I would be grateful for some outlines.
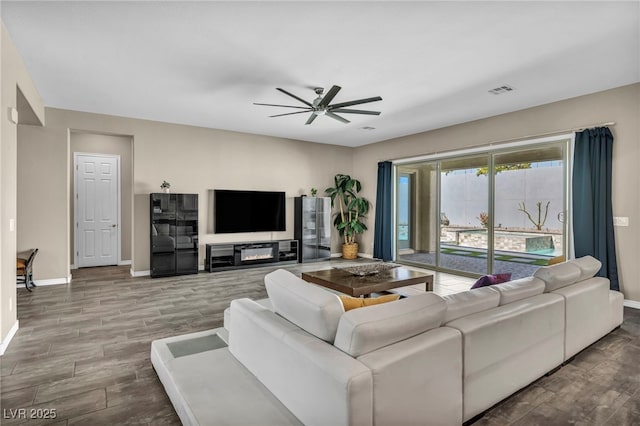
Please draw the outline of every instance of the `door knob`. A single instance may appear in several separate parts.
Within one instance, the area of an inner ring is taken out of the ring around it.
[[[116,224],[112,224],[113,229],[114,228],[118,226]]]

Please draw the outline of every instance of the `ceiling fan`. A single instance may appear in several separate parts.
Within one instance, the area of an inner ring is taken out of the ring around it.
[[[259,103],[254,103],[254,105],[271,106],[301,109],[302,111],[273,115],[268,117],[277,117],[312,112],[305,124],[311,124],[318,115],[325,115],[343,123],[349,123],[350,121],[335,113],[363,114],[368,115],[379,115],[380,111],[374,111],[345,108],[351,106],[378,101],[383,99],[379,96],[334,104],[330,104],[342,87],[333,85],[329,91],[325,94],[323,88],[317,87],[313,89],[318,96],[311,103],[281,88],[277,88],[277,90],[299,101],[306,105],[305,107],[299,106]]]

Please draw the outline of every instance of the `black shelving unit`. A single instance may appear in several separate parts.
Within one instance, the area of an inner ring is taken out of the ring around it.
[[[198,273],[198,194],[151,193],[150,198],[150,263],[151,277],[156,277],[177,275],[194,274]]]
[[[294,201],[294,238],[298,241],[300,262],[312,262],[324,260],[329,260],[331,255],[331,199],[328,197],[296,197]]]

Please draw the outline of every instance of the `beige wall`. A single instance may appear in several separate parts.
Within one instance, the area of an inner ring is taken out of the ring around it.
[[[26,179],[32,182],[28,192],[20,195],[21,203],[27,210],[39,205],[42,198],[54,198],[61,200],[44,214],[33,212],[28,221],[42,230],[39,246],[46,247],[47,253],[39,254],[38,271],[40,279],[59,279],[67,276],[71,260],[69,236],[70,205],[68,201],[69,187],[63,184],[54,188],[36,184],[44,181],[67,182],[70,164],[69,129],[77,132],[130,135],[133,139],[133,212],[132,231],[133,237],[132,270],[136,272],[147,271],[149,267],[149,193],[159,191],[161,182],[167,179],[172,185],[172,192],[199,193],[200,214],[200,264],[204,262],[204,243],[293,238],[293,197],[305,193],[313,186],[321,190],[330,185],[335,173],[350,173],[352,165],[351,148],[218,130],[48,108],[46,128],[25,127],[19,136],[24,144],[24,160],[37,164]],[[220,235],[209,233],[207,225],[212,214],[208,207],[209,190],[217,188],[285,191],[287,195],[287,232],[231,234]],[[339,242],[336,236],[333,251],[339,252]]]
[[[19,142],[18,149],[18,197],[17,202],[19,219],[17,245],[19,252],[37,247],[39,251],[34,266],[34,279],[60,282],[66,282],[69,276],[70,257],[67,242],[69,230],[68,222],[63,219],[67,213],[69,203],[68,188],[68,172],[66,167],[68,154],[67,144],[55,145],[56,138],[68,139],[68,132],[64,130],[56,131],[46,127],[19,126],[18,133]],[[56,265],[53,272],[49,270],[49,265]]]
[[[637,260],[640,236],[640,175],[637,170],[640,159],[639,143],[640,139],[640,84],[636,84],[498,116],[356,148],[354,154],[354,175],[363,182],[363,195],[375,202],[377,162],[387,160],[405,158],[439,152],[484,145],[557,131],[564,132],[569,129],[612,121],[616,123],[611,129],[615,139],[613,165],[613,216],[629,216],[629,227],[616,229],[616,239],[619,271],[621,278],[621,286],[626,299],[640,301],[640,265]],[[363,235],[361,252],[372,253],[373,231]],[[370,224],[375,216],[373,211],[369,215]]]
[[[25,100],[34,115],[40,122],[44,123],[44,107],[37,91],[3,24],[0,30],[0,42],[1,46],[0,61],[0,76],[1,80],[0,101],[0,130],[1,134],[0,151],[0,334],[3,345],[11,329],[17,321],[16,308],[16,295],[15,264],[17,237],[16,229],[18,229],[21,220],[17,213],[17,152],[18,126],[10,121],[9,108],[18,108],[18,86],[22,92]],[[21,109],[25,107],[24,102],[20,104]],[[9,226],[14,223],[13,229]]]
[[[70,260],[74,261],[74,208],[74,153],[105,154],[120,156],[120,171],[121,177],[120,181],[121,217],[120,229],[121,233],[121,256],[120,261],[131,261],[132,245],[133,191],[133,137],[79,132],[71,132],[70,139],[69,177],[70,181],[70,209],[71,221],[69,226],[70,232]]]

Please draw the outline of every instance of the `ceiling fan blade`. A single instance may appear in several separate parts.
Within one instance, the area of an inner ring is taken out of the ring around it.
[[[331,107],[330,112],[349,113],[361,114],[372,115],[380,115],[381,113],[382,112],[376,111],[362,110],[350,109],[338,108],[336,109],[332,108]]]
[[[374,97],[357,100],[345,102],[337,104],[331,105],[331,109],[333,109],[345,107],[366,103],[378,101],[382,100],[383,99],[379,96],[375,97]]]
[[[315,119],[317,116],[317,115],[312,113],[310,117],[308,119],[305,124],[308,125],[312,123]]]
[[[296,106],[284,105],[276,104],[258,103],[253,103],[254,105],[267,106],[283,107],[290,108],[305,109],[309,109],[306,107]]]
[[[271,118],[275,117],[279,117],[284,116],[297,114],[309,112],[310,110],[308,109],[303,110],[305,111],[300,111],[288,113],[286,113],[274,115],[268,116]]]
[[[282,92],[295,99],[309,106],[309,107],[313,107],[313,105],[307,101],[285,90],[281,88],[277,88],[277,90]]]
[[[334,119],[342,122],[346,124],[346,123],[350,123],[350,121],[342,117],[341,117],[334,113],[330,111],[328,111],[324,114]]]
[[[321,108],[327,107],[329,104],[341,89],[341,87],[334,84],[331,88],[318,104],[318,107]]]

